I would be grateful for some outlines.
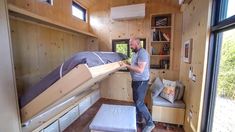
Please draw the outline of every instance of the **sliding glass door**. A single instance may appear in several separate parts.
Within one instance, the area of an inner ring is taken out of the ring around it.
[[[211,34],[208,58],[207,74],[205,94],[204,98],[203,113],[202,121],[201,126],[201,131],[210,132],[231,132],[235,131],[235,10],[234,8],[235,4],[235,0],[213,0],[213,8]]]

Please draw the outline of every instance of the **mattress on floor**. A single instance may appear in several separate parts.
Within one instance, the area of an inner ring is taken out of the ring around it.
[[[136,124],[136,109],[134,106],[116,105],[102,104],[101,108],[99,110],[95,116],[93,120],[89,126],[90,130],[98,131],[102,131],[121,132],[135,132],[137,131]]]
[[[105,64],[111,63],[127,59],[127,56],[124,55],[119,53],[111,52],[79,52],[67,60],[62,64],[56,68],[56,69],[51,72],[36,84],[31,87],[21,96],[19,100],[21,109],[23,107],[36,97],[41,93],[51,86],[53,84],[59,79],[66,74],[75,67],[80,64],[86,64],[89,66],[87,67],[92,67]]]

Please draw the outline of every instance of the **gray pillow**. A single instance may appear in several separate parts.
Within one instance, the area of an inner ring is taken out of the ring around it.
[[[176,91],[177,94],[176,97],[177,95],[176,100],[182,100],[184,92],[185,87],[182,82],[178,81],[176,83],[176,89],[177,93]]]
[[[164,86],[162,82],[158,76],[153,83],[150,88],[152,89],[152,95],[153,97],[157,97],[161,92],[163,90]]]

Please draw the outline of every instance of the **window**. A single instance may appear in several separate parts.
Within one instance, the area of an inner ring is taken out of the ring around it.
[[[41,0],[39,1],[44,2],[48,4],[53,5],[53,0]]]
[[[86,21],[86,9],[81,6],[77,3],[73,1],[72,4],[72,15],[84,21]]]
[[[126,55],[130,58],[132,58],[133,54],[133,53],[130,48],[129,43],[129,39],[121,39],[117,40],[112,40],[112,50],[113,52],[117,52],[122,53]],[[143,48],[146,49],[146,39],[140,39],[140,42]]]
[[[235,12],[233,7],[234,5],[234,0],[213,0],[213,12],[212,16],[210,44],[209,47],[206,82],[204,98],[202,118],[201,127],[201,131],[205,131],[209,132],[213,131],[234,131],[235,122],[235,118],[232,116],[235,109],[235,87],[234,83],[235,75],[235,36],[234,38],[235,30]]]

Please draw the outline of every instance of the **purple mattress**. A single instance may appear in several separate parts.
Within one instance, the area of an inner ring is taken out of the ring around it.
[[[86,64],[90,67],[106,64],[115,62],[127,59],[127,56],[124,55],[120,53],[110,52],[80,52],[76,54],[59,66],[54,70],[46,76],[36,84],[28,89],[20,98],[20,108],[24,107],[24,106],[48,88],[59,79],[60,79],[60,77],[65,75],[66,74],[76,66],[80,64]]]

